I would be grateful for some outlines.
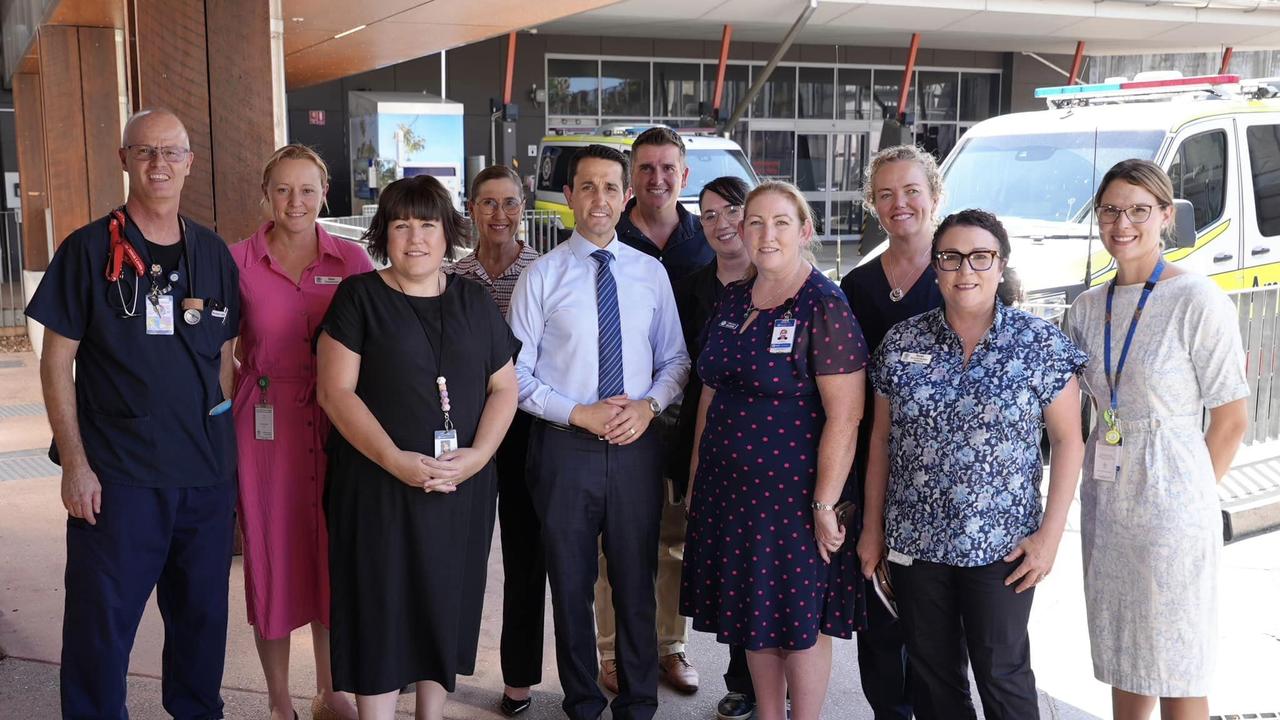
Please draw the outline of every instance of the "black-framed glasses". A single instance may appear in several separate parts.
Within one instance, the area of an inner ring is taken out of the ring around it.
[[[740,205],[730,205],[720,210],[703,210],[700,216],[700,220],[703,225],[715,225],[722,216],[732,224],[740,222],[743,215],[744,207]]]
[[[972,271],[981,272],[991,269],[997,258],[1001,257],[998,252],[991,250],[978,250],[967,253],[955,251],[943,251],[934,253],[935,264],[939,270],[948,271],[959,271],[966,258]]]
[[[124,148],[132,159],[142,162],[149,162],[158,155],[168,162],[175,163],[183,161],[191,152],[189,148],[174,146],[129,145]]]
[[[1096,207],[1095,211],[1100,224],[1112,224],[1118,221],[1122,213],[1134,224],[1143,224],[1149,219],[1154,208],[1150,205],[1142,204],[1136,204],[1123,208],[1104,204]],[[1164,207],[1163,203],[1158,207]]]
[[[500,209],[507,214],[514,214],[520,211],[523,205],[523,200],[515,197],[507,197],[500,201],[493,198],[482,198],[475,203],[484,213],[492,215]]]

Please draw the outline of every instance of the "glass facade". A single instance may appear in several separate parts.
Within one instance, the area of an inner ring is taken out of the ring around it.
[[[860,201],[863,169],[878,143],[884,117],[896,115],[903,74],[901,67],[781,63],[775,70],[729,136],[742,147],[757,176],[795,181],[812,205],[823,236],[843,238],[860,235],[863,216]],[[588,133],[604,123],[665,124],[675,127],[704,127],[712,114],[718,62],[704,60],[583,57],[550,54],[547,58],[547,133]],[[969,126],[1000,113],[1001,71],[919,67],[908,90],[907,108],[916,142],[942,160]],[[727,64],[719,116],[723,121],[742,102],[764,62]]]

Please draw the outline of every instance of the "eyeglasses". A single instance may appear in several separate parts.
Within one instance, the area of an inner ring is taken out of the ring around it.
[[[744,206],[738,205],[730,205],[720,210],[703,210],[700,216],[700,220],[703,225],[715,225],[722,216],[731,223],[736,223],[740,221],[743,215]]]
[[[158,147],[147,145],[129,145],[124,148],[133,160],[144,162],[149,162],[158,155],[168,162],[175,163],[183,161],[191,152],[188,148],[173,146],[164,146]]]
[[[990,250],[978,250],[968,253],[963,253],[956,251],[944,251],[935,253],[934,258],[937,268],[944,271],[959,271],[966,258],[972,271],[980,272],[990,270],[996,259],[1001,257],[998,252]]]
[[[518,213],[523,204],[523,200],[512,197],[506,197],[501,202],[492,198],[483,198],[475,202],[481,210],[487,214],[494,214],[500,209],[507,214],[513,214]]]
[[[1117,222],[1122,212],[1132,224],[1142,224],[1150,218],[1154,206],[1142,204],[1135,204],[1125,208],[1121,208],[1110,205],[1099,205],[1095,209],[1099,222],[1103,224],[1111,224]],[[1166,207],[1162,203],[1160,207]]]

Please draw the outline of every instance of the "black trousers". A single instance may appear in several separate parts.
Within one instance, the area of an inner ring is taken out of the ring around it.
[[[236,488],[235,483],[199,488],[153,488],[103,483],[101,511],[94,526],[79,518],[67,518],[66,591],[60,676],[63,719],[70,720],[122,720],[126,717],[126,675],[137,628],[154,587],[165,630],[162,664],[162,706],[176,720],[211,720],[224,717],[221,692],[227,633],[228,595]]]
[[[892,617],[878,598],[870,582],[864,580],[868,613],[868,627],[856,633],[859,671],[862,689],[872,709],[875,720],[911,720],[913,711],[911,700],[911,669],[906,649],[902,623]]]
[[[504,576],[503,622],[500,643],[500,660],[504,683],[511,687],[528,687],[541,683],[546,582],[546,571],[540,526],[526,478],[527,454],[532,417],[519,410],[496,455],[498,482],[498,508]]]
[[[602,543],[613,593],[617,629],[616,650],[620,692],[610,706],[615,720],[651,720],[657,709],[657,651],[655,584],[660,513],[663,499],[661,443],[657,433],[647,432],[630,445],[615,447],[584,432],[568,431],[535,421],[530,437],[529,452],[530,491],[540,520],[552,597],[559,676],[565,693],[563,708],[570,720],[598,720],[607,704],[596,682],[597,664],[594,618],[594,585],[598,572],[598,542]]]
[[[755,701],[755,694],[744,647],[737,645],[729,645],[729,664],[724,677],[727,692],[735,692],[743,694],[753,702]]]
[[[916,718],[920,720],[975,719],[976,713],[970,695],[967,668],[971,661],[985,716],[989,720],[1037,720],[1039,716],[1035,679],[1030,664],[1030,647],[1027,629],[1034,589],[1018,594],[1003,582],[1018,564],[1001,561],[978,567],[959,567],[917,560],[909,566],[889,564],[912,666]]]

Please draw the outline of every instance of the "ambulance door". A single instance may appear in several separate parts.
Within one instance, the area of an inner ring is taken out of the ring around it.
[[[1242,115],[1236,120],[1239,131],[1238,140],[1241,151],[1241,188],[1243,211],[1242,231],[1244,238],[1244,282],[1246,287],[1280,284],[1280,112],[1254,115]]]
[[[1187,199],[1193,204],[1197,238],[1195,247],[1172,250],[1166,256],[1182,267],[1209,276],[1226,289],[1240,286],[1243,257],[1240,209],[1239,166],[1234,124],[1231,118],[1213,118],[1185,126],[1178,134],[1170,156],[1166,158],[1165,167],[1173,184],[1175,198]]]

